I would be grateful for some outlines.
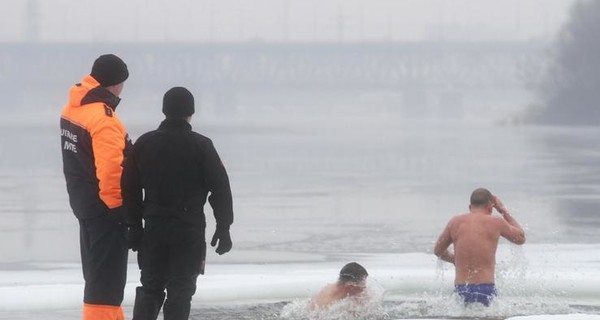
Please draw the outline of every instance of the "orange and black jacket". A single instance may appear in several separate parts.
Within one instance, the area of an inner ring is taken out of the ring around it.
[[[63,166],[70,204],[76,217],[80,219],[84,219],[123,212],[123,204],[120,185],[123,162],[131,144],[124,126],[115,113],[115,109],[120,99],[101,86],[92,76],[88,75],[70,89],[69,100],[62,111],[60,125]]]

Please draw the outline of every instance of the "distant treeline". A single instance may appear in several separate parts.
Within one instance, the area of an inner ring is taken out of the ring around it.
[[[530,115],[533,121],[547,124],[570,125],[600,125],[600,1],[594,0],[580,0],[572,7],[569,21],[563,29],[557,41],[549,67],[538,88],[540,106]]]

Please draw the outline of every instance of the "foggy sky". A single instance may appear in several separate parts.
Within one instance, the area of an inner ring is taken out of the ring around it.
[[[390,41],[423,40],[522,40],[537,39],[547,40],[553,37],[568,16],[568,7],[576,0],[326,0],[106,0],[102,1],[42,0],[1,0],[0,10],[3,14],[0,20],[0,42],[35,40],[44,42],[139,41],[246,41],[250,40],[273,41]]]

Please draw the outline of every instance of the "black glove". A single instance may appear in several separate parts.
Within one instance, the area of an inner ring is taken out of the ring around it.
[[[128,248],[135,252],[141,250],[143,241],[143,228],[140,226],[130,226],[128,229]]]
[[[221,255],[230,251],[232,247],[232,242],[229,231],[229,228],[221,228],[217,226],[210,245],[214,248],[218,240],[218,246],[215,251],[220,255]]]
[[[108,209],[108,215],[110,219],[122,225],[125,221],[126,215],[126,210],[125,206],[121,206],[110,209]]]

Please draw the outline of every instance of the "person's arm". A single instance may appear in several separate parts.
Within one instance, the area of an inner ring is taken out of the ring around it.
[[[124,219],[125,212],[122,199],[121,184],[120,184],[123,166],[122,168],[127,139],[123,126],[117,118],[112,116],[106,116],[91,130],[92,145],[96,170],[96,176],[98,180],[99,196],[109,210],[108,213],[111,218],[121,221]]]
[[[213,209],[213,213],[216,221],[216,229],[211,241],[211,246],[217,247],[215,251],[221,255],[230,251],[232,247],[232,242],[229,231],[230,226],[233,222],[233,212],[232,195],[228,176],[224,166],[210,139],[206,145],[205,153],[206,157],[204,164],[204,173],[206,178],[208,190],[211,192],[208,201]]]
[[[143,203],[143,190],[138,165],[135,156],[135,150],[132,150],[128,155],[124,163],[124,167],[121,179],[121,187],[123,198],[123,205],[126,209],[125,221],[128,227],[128,248],[134,251],[141,252],[143,244],[143,224],[142,219],[143,215],[142,211]],[[130,149],[134,149],[139,146],[135,146]]]
[[[127,225],[131,227],[142,227],[142,216],[143,194],[140,178],[139,170],[135,158],[135,152],[131,152],[129,156],[126,158],[122,175],[121,184],[124,205],[127,209],[126,220]]]
[[[454,264],[455,257],[453,253],[448,250],[449,247],[452,243],[451,233],[450,231],[452,220],[451,220],[440,235],[435,245],[434,250],[434,254],[439,258],[444,261]]]
[[[520,225],[508,211],[502,202],[498,197],[494,196],[494,208],[501,214],[504,219],[504,223],[501,229],[501,235],[508,240],[516,244],[520,245],[524,244],[526,240],[525,233],[523,229]]]
[[[210,193],[208,200],[212,208],[217,224],[217,228],[224,228],[229,229],[229,227],[233,222],[233,209],[232,196],[229,179],[225,168],[212,142],[209,142],[206,149],[205,173],[207,178],[208,186]]]

